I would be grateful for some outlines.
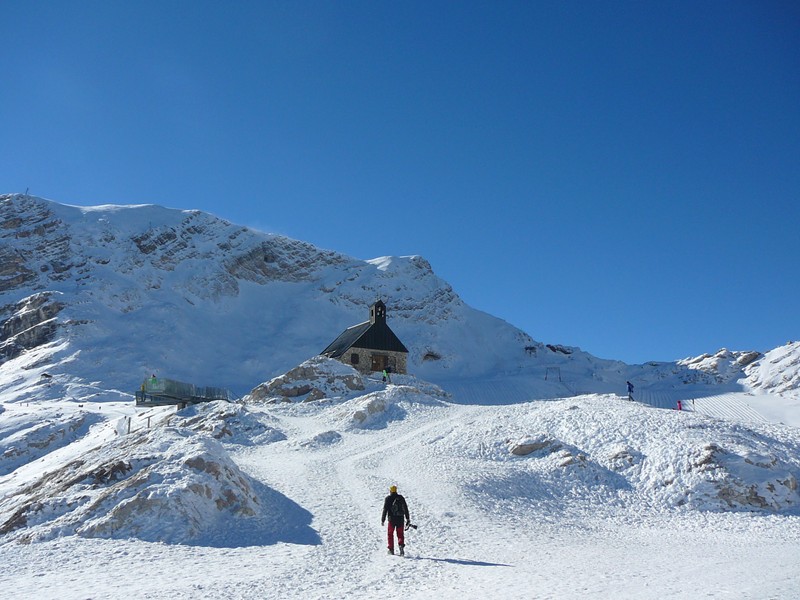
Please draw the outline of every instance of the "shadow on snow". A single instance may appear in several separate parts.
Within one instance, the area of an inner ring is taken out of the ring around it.
[[[416,560],[423,560],[435,562],[440,562],[465,566],[494,567],[511,567],[514,565],[510,565],[501,563],[495,563],[462,559],[441,558],[417,556],[418,557],[407,557]]]
[[[214,532],[186,544],[193,546],[205,546],[223,548],[236,548],[273,545],[280,543],[303,545],[321,545],[321,539],[317,531],[310,526],[313,514],[286,496],[258,481],[250,481],[264,509],[262,515],[247,519],[238,519],[233,523],[221,526]]]

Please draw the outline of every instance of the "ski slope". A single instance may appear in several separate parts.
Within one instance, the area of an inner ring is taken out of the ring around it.
[[[677,410],[679,400],[682,410],[691,411],[717,418],[759,423],[768,421],[762,414],[751,406],[747,401],[752,394],[737,392],[695,397],[691,394],[660,390],[651,390],[645,389],[638,393],[637,400],[657,408]]]
[[[698,386],[690,389],[673,388],[641,387],[635,393],[635,401],[655,408],[677,410],[679,400],[682,410],[717,418],[754,423],[777,422],[800,426],[794,415],[800,411],[795,409],[799,403],[788,398],[776,398],[774,394],[756,393],[751,391],[718,393],[711,388]],[[557,381],[544,381],[526,377],[506,377],[486,380],[446,380],[438,383],[451,394],[453,402],[462,404],[505,405],[556,397],[570,397],[580,395],[576,390],[581,384]]]

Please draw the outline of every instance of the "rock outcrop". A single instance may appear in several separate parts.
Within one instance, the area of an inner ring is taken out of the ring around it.
[[[64,304],[58,300],[56,294],[44,292],[26,298],[19,302],[0,308],[0,316],[3,320],[0,324],[0,361],[8,360],[16,357],[26,350],[34,348],[50,342],[55,338],[58,328],[57,315],[64,309]]]
[[[340,397],[348,395],[355,391],[365,390],[364,378],[354,369],[336,360],[319,356],[308,360],[284,374],[258,386],[250,392],[248,400],[256,402],[283,400],[287,401],[300,400],[311,401],[326,398]]]

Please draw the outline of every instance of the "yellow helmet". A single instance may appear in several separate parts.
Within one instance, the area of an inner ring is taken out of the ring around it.
[[[390,492],[395,493],[397,492],[397,486],[395,485],[393,485],[389,487]]]

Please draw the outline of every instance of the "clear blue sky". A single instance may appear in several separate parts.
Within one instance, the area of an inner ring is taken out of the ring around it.
[[[73,205],[150,203],[205,210],[237,223],[283,234],[360,258],[419,253],[472,306],[508,320],[540,341],[578,346],[598,356],[634,362],[674,359],[727,348],[766,350],[800,337],[800,6],[794,1],[378,2],[124,2],[4,0],[0,5],[0,192],[25,192]]]

